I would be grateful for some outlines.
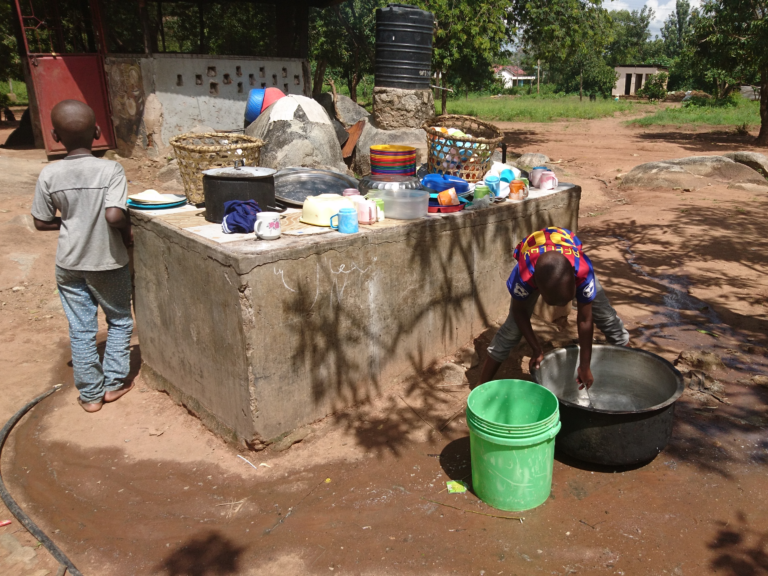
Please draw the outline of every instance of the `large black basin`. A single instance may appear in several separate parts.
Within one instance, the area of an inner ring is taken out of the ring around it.
[[[674,403],[685,390],[681,375],[669,362],[654,354],[640,350],[612,345],[593,345],[591,365],[594,383],[589,392],[577,389],[576,374],[579,361],[579,347],[574,345],[552,351],[546,354],[539,369],[534,375],[538,383],[552,391],[559,398],[562,427],[556,441],[557,448],[566,454],[583,461],[612,466],[632,465],[650,461],[667,445],[671,437],[674,413]]]

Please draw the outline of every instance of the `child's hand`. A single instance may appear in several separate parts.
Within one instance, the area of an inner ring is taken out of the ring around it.
[[[535,370],[537,370],[540,368],[540,364],[544,357],[543,351],[538,353],[534,352],[531,357],[529,364],[529,371],[532,375]]]
[[[588,390],[593,384],[594,378],[591,372],[590,367],[585,367],[579,366],[577,374],[577,383],[580,384],[579,390],[584,389],[585,385]]]
[[[124,244],[127,249],[133,246],[134,241],[132,228],[130,225],[126,228],[120,229],[121,236]]]

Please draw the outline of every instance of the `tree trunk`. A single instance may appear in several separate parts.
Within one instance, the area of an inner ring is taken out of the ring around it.
[[[313,80],[313,85],[312,94],[313,98],[317,99],[322,92],[327,64],[326,60],[321,60],[317,62]]]
[[[357,87],[359,83],[360,79],[356,72],[348,81],[348,87],[350,95],[350,99],[357,103]]]
[[[441,92],[441,115],[447,114],[447,90],[443,89]],[[446,88],[444,76],[441,79],[441,87]]]
[[[583,71],[584,70],[580,71],[580,88],[579,92],[580,102],[582,101],[583,95]]]
[[[755,142],[755,145],[768,147],[768,68],[766,68],[761,71],[760,90],[760,111],[761,125],[759,134]]]

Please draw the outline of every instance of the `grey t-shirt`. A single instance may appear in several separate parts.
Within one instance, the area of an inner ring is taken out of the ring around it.
[[[108,224],[105,215],[106,208],[115,207],[126,210],[127,194],[127,182],[122,166],[116,162],[87,155],[79,155],[66,158],[43,168],[38,179],[31,214],[41,221],[52,221],[59,210],[62,221],[55,264],[65,269],[88,271],[100,271],[120,268],[128,263],[128,254],[119,231]]]

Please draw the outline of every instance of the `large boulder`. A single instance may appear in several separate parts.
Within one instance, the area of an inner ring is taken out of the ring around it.
[[[333,100],[333,95],[330,93],[322,93],[316,99],[326,110],[331,118],[335,118],[348,129],[360,120],[368,118],[370,114],[365,108],[359,105],[350,98],[346,96],[337,94],[336,106],[334,109]]]
[[[757,172],[749,167],[722,156],[698,156],[686,158],[645,163],[637,166],[622,178],[622,187],[661,188],[699,188],[713,181],[727,184],[734,184],[738,183],[759,185],[768,187],[768,182]]]
[[[370,146],[377,144],[398,144],[416,147],[416,161],[417,167],[427,160],[427,152],[426,132],[420,128],[413,129],[383,130],[375,126],[370,120],[366,119],[364,127],[355,148],[353,164],[353,170],[357,175],[370,175]]]
[[[266,143],[261,150],[260,165],[278,170],[289,167],[325,168],[346,173],[347,168],[343,161],[341,150],[331,119],[324,108],[316,101],[300,95],[290,95],[277,101],[264,111],[245,131],[246,135],[261,139]]]
[[[514,163],[518,168],[529,170],[534,167],[544,165],[551,161],[546,155],[539,153],[525,153],[515,160]]]
[[[753,152],[739,151],[722,154],[722,156],[747,166],[760,173],[765,177],[768,177],[768,159],[765,155]]]

